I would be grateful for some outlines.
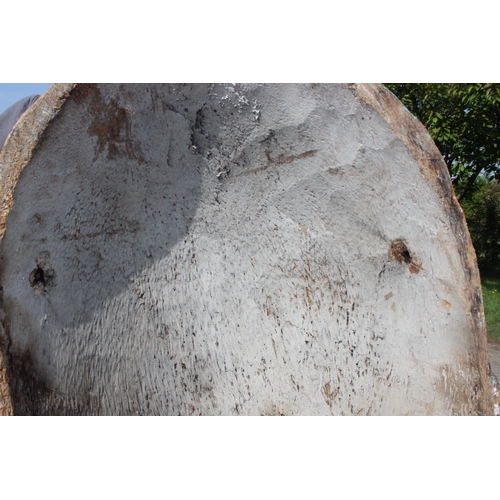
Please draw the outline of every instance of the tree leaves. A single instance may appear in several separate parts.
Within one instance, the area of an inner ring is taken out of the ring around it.
[[[489,83],[463,84],[454,83],[450,84],[385,84],[402,102],[408,110],[424,123],[446,162],[459,200],[470,194],[472,186],[480,174],[490,179],[500,179],[500,164],[499,160],[500,146],[499,136],[500,132],[500,84]]]
[[[500,183],[497,181],[489,182],[483,177],[478,177],[467,198],[462,200],[462,207],[467,219],[470,233],[476,252],[479,264],[482,266],[494,267],[498,266],[500,254]]]

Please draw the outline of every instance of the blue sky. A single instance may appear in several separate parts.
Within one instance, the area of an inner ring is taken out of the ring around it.
[[[36,94],[41,95],[53,84],[47,83],[31,83],[27,84],[21,83],[10,83],[8,84],[0,83],[0,114],[13,104],[24,97]]]

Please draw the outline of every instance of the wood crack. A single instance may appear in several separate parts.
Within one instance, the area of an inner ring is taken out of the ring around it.
[[[310,150],[305,152],[298,155],[288,155],[282,154],[275,158],[271,158],[269,151],[266,150],[265,152],[268,163],[261,167],[240,173],[236,177],[244,175],[248,175],[254,173],[267,170],[270,167],[278,165],[285,165],[304,158],[315,156],[318,150]]]

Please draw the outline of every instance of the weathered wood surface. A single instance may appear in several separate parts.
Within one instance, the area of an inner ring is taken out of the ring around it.
[[[388,91],[377,85],[312,85],[56,85],[33,105],[0,154],[3,306],[3,347],[14,414],[315,415],[492,414],[491,381],[487,372],[486,336],[478,269],[463,214],[454,196],[448,172],[427,132]]]

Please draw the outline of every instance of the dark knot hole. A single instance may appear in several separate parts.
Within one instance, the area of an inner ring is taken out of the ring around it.
[[[32,287],[42,285],[44,288],[46,284],[46,279],[44,270],[38,265],[30,274],[29,280]]]

